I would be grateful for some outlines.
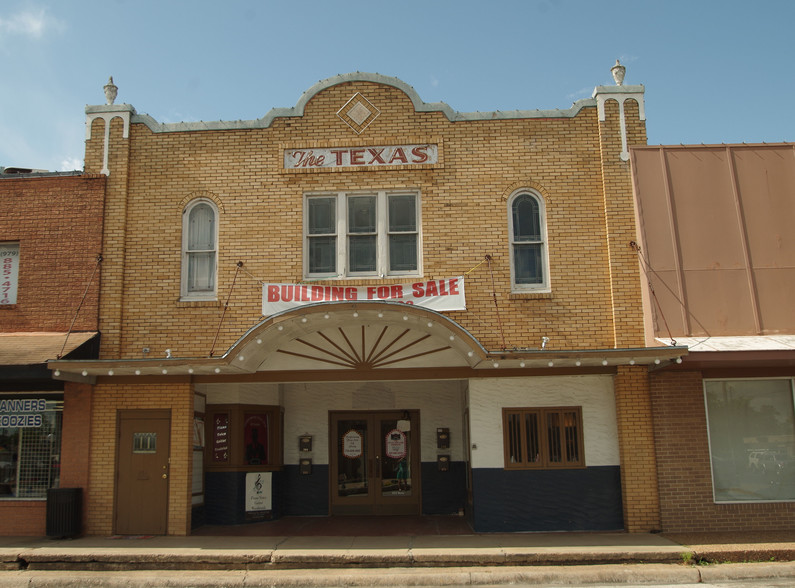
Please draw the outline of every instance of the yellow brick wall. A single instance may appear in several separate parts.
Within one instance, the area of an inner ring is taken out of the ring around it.
[[[621,461],[621,479],[624,513],[624,522],[626,530],[630,532],[647,532],[661,529],[659,497],[650,392],[648,369],[644,366],[618,366],[615,381],[615,388],[617,420]]]
[[[119,410],[146,409],[166,409],[171,411],[169,491],[167,533],[171,535],[187,535],[190,529],[192,459],[193,397],[192,386],[188,383],[147,383],[131,385],[104,383],[101,378],[94,390],[91,419],[90,478],[87,501],[86,535],[109,535],[114,532],[113,523],[115,488],[115,468],[118,433],[117,415]]]
[[[167,347],[177,356],[208,356],[239,260],[244,261],[215,348],[217,356],[261,318],[261,281],[294,282],[302,279],[302,212],[304,192],[319,190],[415,188],[421,192],[424,278],[459,276],[492,255],[491,270],[485,263],[466,277],[467,311],[448,313],[492,351],[503,347],[500,319],[507,348],[538,348],[543,335],[551,338],[549,349],[609,348],[643,341],[636,262],[626,235],[634,233],[628,165],[619,161],[615,144],[620,142],[616,109],[608,102],[608,122],[599,124],[595,107],[584,108],[574,118],[539,118],[450,122],[441,112],[417,113],[409,97],[395,87],[357,80],[330,87],[316,94],[306,105],[303,117],[278,118],[267,129],[154,133],[142,124],[132,124],[129,141],[121,138],[121,120],[111,122],[105,257],[102,281],[102,358],[141,357],[141,348],[150,347],[152,356],[163,356]],[[545,197],[552,294],[543,296],[511,295],[507,199],[515,188],[530,186]],[[220,205],[218,303],[179,302],[182,209],[195,195],[210,196]],[[433,141],[440,146],[442,164],[426,169],[358,169],[294,173],[281,170],[284,148],[366,146]],[[379,117],[359,137],[337,118],[336,111],[358,91],[382,111]],[[87,171],[98,171],[102,163],[102,121],[97,119],[86,152]],[[628,128],[633,141],[645,140],[645,124],[637,119],[637,107],[628,106]],[[494,309],[493,282],[499,310]],[[637,313],[631,308],[638,293]],[[372,280],[345,282],[373,284]]]

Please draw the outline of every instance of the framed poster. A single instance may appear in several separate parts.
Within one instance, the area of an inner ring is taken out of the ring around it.
[[[356,459],[362,456],[363,450],[363,438],[361,434],[355,430],[348,430],[343,436],[343,456],[350,459]]]
[[[229,417],[228,413],[219,413],[214,416],[212,429],[213,433],[212,440],[212,451],[213,461],[220,463],[229,461]]]
[[[246,413],[244,417],[244,433],[245,453],[244,462],[249,465],[265,465],[269,463],[268,456],[269,416],[267,413]]]

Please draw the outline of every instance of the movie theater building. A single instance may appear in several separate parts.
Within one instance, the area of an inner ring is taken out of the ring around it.
[[[86,169],[108,175],[101,308],[102,347],[99,361],[52,361],[54,377],[92,385],[90,483],[87,490],[88,534],[186,534],[199,525],[233,524],[304,515],[466,515],[476,531],[607,530],[649,531],[660,526],[648,380],[649,366],[677,360],[684,348],[645,345],[638,259],[630,244],[636,237],[628,146],[646,143],[642,85],[605,85],[567,109],[461,113],[442,103],[426,103],[405,81],[376,74],[357,73],[332,77],[309,88],[292,108],[275,108],[257,120],[166,124],[114,102],[87,108]]]

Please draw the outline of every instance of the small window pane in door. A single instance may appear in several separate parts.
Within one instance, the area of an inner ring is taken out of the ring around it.
[[[381,424],[381,473],[380,477],[381,487],[381,496],[411,496],[412,492],[411,451],[411,431],[400,431],[397,427],[397,420],[383,420]]]
[[[157,450],[157,433],[149,433],[137,432],[133,434],[133,453],[141,454],[143,453],[154,454]]]
[[[337,427],[337,462],[338,466],[337,477],[337,488],[338,496],[366,495],[368,491],[367,452],[367,422],[363,420],[339,420]]]

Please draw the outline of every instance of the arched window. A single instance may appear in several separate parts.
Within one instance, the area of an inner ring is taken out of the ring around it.
[[[520,190],[513,195],[509,201],[509,213],[512,287],[513,291],[544,290],[549,289],[548,264],[546,242],[546,225],[543,199],[537,194],[528,190]]]
[[[190,203],[183,212],[182,254],[182,278],[181,295],[183,299],[202,300],[216,300],[216,295],[218,215],[216,206],[209,200],[199,199]]]

